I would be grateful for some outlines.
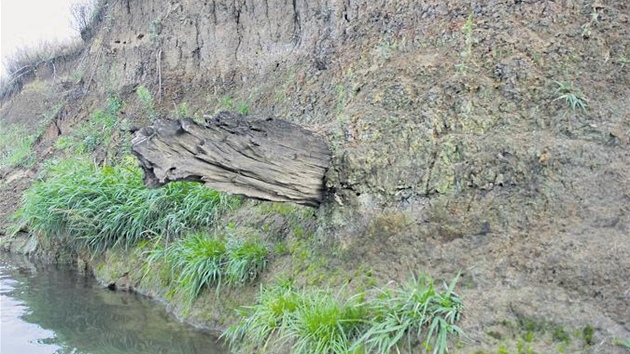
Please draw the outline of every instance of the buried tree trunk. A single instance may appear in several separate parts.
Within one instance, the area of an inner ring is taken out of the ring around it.
[[[184,180],[202,182],[211,188],[253,198],[272,201],[291,202],[311,206],[318,206],[322,199],[324,185],[323,178],[331,158],[327,143],[320,137],[294,124],[279,119],[253,120],[233,112],[222,112],[203,123],[197,123],[190,119],[172,120],[158,120],[152,126],[143,128],[136,132],[132,141],[132,151],[139,160],[144,172],[144,182],[150,188],[158,187],[172,181]]]

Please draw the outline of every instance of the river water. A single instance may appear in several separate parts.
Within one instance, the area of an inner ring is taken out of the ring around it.
[[[194,329],[177,321],[167,314],[163,306],[138,295],[107,290],[101,286],[91,277],[82,276],[68,266],[39,264],[21,257],[0,253],[0,353],[5,354],[185,354],[223,354],[228,352],[209,334]]]

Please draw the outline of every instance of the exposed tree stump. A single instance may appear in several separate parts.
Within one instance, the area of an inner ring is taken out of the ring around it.
[[[292,123],[278,119],[253,120],[234,112],[222,112],[200,124],[190,119],[172,120],[158,120],[151,126],[137,130],[132,140],[132,151],[139,160],[144,172],[144,184],[151,188],[159,187],[169,182],[182,180],[202,182],[213,189],[263,200],[289,202],[316,207],[321,203],[324,186],[323,178],[332,157],[324,139]]]

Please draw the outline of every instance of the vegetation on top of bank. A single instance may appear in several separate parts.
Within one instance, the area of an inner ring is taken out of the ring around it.
[[[448,340],[455,335],[463,335],[462,330],[455,324],[460,320],[463,308],[462,300],[453,292],[458,276],[441,291],[434,286],[434,281],[427,277],[414,278],[395,288],[380,289],[347,297],[339,293],[334,295],[327,291],[308,291],[295,289],[292,284],[286,282],[262,289],[257,304],[240,310],[240,314],[243,318],[239,323],[229,328],[223,335],[234,349],[241,349],[246,345],[255,345],[264,352],[270,352],[289,343],[293,353],[323,354],[336,353],[390,353],[392,349],[405,349],[410,351],[419,346],[435,354],[448,353]]]
[[[44,173],[44,178],[34,183],[24,196],[22,204],[14,216],[16,230],[27,229],[47,237],[63,239],[76,248],[99,252],[111,247],[120,246],[128,248],[143,239],[154,236],[172,237],[188,231],[210,226],[218,213],[234,206],[237,200],[210,189],[200,184],[187,182],[171,183],[159,189],[148,189],[144,186],[140,169],[136,167],[132,157],[122,163],[111,166],[98,166],[93,163],[79,159],[63,160],[49,166]]]
[[[92,38],[95,33],[96,28],[104,16],[104,11],[108,1],[106,0],[84,0],[80,2],[70,5],[71,19],[71,26],[81,37],[85,42]]]
[[[65,41],[45,41],[31,47],[18,48],[14,53],[6,58],[4,64],[7,76],[0,79],[0,100],[5,100],[20,92],[26,83],[34,79],[38,68],[44,66],[49,66],[54,74],[57,70],[56,64],[72,58],[76,58],[86,47],[85,42],[89,41],[95,34],[98,27],[105,15],[105,10],[108,4],[108,0],[84,0],[70,6],[72,28],[80,35],[81,39],[73,39]]]
[[[84,43],[78,40],[71,40],[64,42],[44,42],[34,47],[28,48],[21,48],[15,51],[11,56],[7,57],[4,63],[7,76],[4,78],[4,73],[0,73],[2,77],[0,81],[0,100],[4,101],[21,91],[25,84],[35,79],[36,74],[38,67],[49,66],[51,73],[57,70],[56,65],[70,58],[75,58],[85,47]]]

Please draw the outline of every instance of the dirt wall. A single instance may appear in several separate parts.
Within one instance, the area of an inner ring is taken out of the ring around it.
[[[446,279],[463,272],[461,293],[468,307],[464,327],[472,336],[471,348],[492,349],[504,342],[516,343],[520,332],[509,325],[529,318],[578,330],[590,325],[596,329],[597,344],[578,347],[583,352],[623,352],[612,340],[630,336],[630,220],[629,207],[630,71],[630,4],[623,1],[404,1],[280,1],[147,1],[110,1],[99,31],[90,43],[83,84],[89,91],[86,97],[96,101],[115,91],[128,103],[125,115],[134,122],[147,122],[138,106],[135,87],[147,85],[164,111],[186,102],[194,115],[225,107],[225,98],[244,103],[252,114],[278,116],[298,123],[327,137],[334,153],[333,167],[327,172],[328,199],[318,212],[313,247],[323,253],[329,268],[352,272],[362,267],[370,267],[380,283],[402,280],[413,272],[426,272]],[[558,349],[547,336],[533,346],[540,353]]]

